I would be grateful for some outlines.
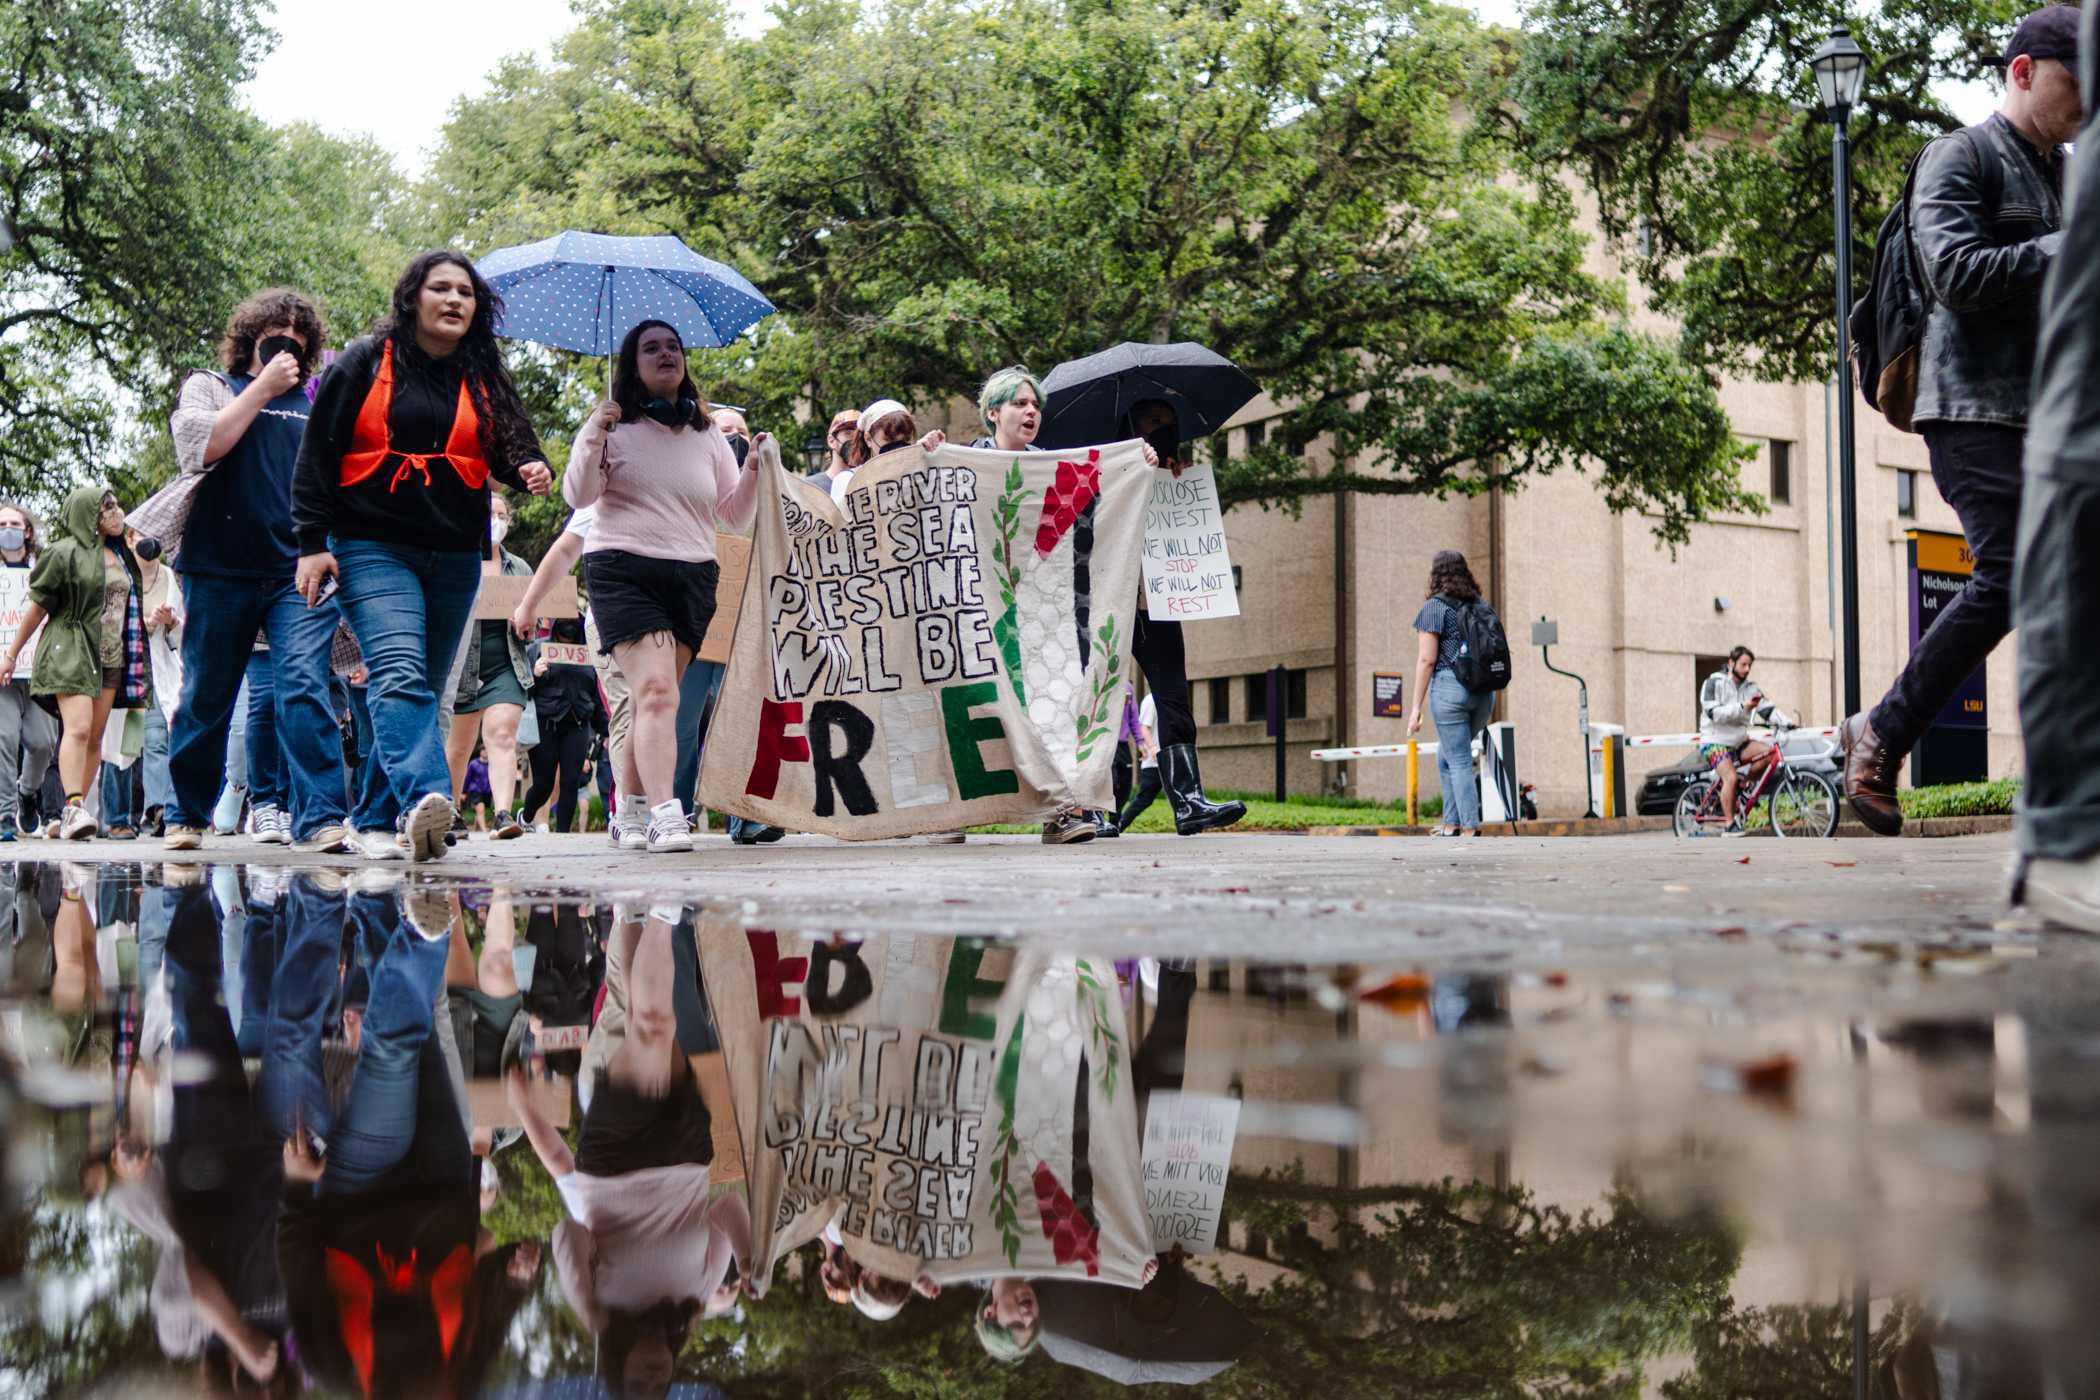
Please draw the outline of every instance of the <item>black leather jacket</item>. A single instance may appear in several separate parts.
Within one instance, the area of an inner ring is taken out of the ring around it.
[[[1936,299],[1923,334],[1914,421],[1983,422],[2025,427],[2029,410],[2044,279],[2061,243],[2063,159],[2060,149],[2044,158],[2000,113],[1982,123],[1933,141],[1919,164],[1911,213],[1913,244]]]

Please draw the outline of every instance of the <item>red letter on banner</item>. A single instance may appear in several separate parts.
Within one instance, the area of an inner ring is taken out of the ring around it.
[[[793,1016],[801,1014],[800,997],[783,993],[783,987],[800,987],[808,975],[809,963],[806,957],[780,959],[776,932],[771,931],[749,931],[747,935],[752,963],[759,1016],[762,1020],[784,1015]]]
[[[747,794],[767,800],[775,798],[782,761],[809,762],[811,755],[807,736],[786,734],[787,726],[803,724],[803,707],[800,701],[782,702],[767,699],[762,702],[759,736],[753,765],[746,789]]]

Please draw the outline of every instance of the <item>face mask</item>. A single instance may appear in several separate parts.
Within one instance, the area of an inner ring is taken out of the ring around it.
[[[303,350],[298,341],[286,336],[272,336],[263,340],[257,348],[261,365],[268,365],[279,353],[289,353],[301,362],[303,375]]]
[[[676,402],[661,398],[653,398],[643,407],[643,414],[667,427],[677,428],[689,422],[697,412],[697,402],[682,395]]]
[[[161,545],[157,538],[147,537],[139,540],[134,549],[134,553],[138,559],[150,562],[159,558],[162,551]]]
[[[498,517],[492,517],[491,524],[491,539],[495,544],[500,545],[507,535],[509,524],[508,520]]]
[[[1177,428],[1172,423],[1156,429],[1144,439],[1152,446],[1162,465],[1179,457],[1180,441]]]
[[[26,544],[26,529],[21,527],[0,527],[0,549],[11,552],[22,550]]]
[[[740,468],[745,463],[749,449],[749,440],[741,434],[731,434],[726,438]]]

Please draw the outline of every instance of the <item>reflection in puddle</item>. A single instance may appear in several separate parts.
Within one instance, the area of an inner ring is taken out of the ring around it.
[[[1345,967],[1188,961],[929,935],[819,938],[763,927],[763,914],[239,867],[0,866],[0,1113],[6,1120],[7,1219],[0,1226],[0,1394],[689,1395],[1087,1393],[1158,1381],[1224,1394],[2000,1397],[2100,1395],[2094,1280],[2100,1192],[2100,972],[2048,947],[1948,951],[1940,968],[1723,943],[1617,967]]]

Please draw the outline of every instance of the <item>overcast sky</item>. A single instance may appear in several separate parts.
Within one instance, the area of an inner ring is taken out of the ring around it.
[[[246,90],[256,113],[275,124],[307,119],[334,133],[369,133],[391,151],[406,170],[421,171],[453,102],[485,90],[486,79],[504,57],[528,51],[545,58],[553,41],[573,25],[568,0],[451,0],[438,6],[427,0],[282,0],[274,20],[282,39]],[[1947,96],[1965,121],[1978,121],[1996,102],[1981,86],[1965,85]],[[1490,21],[1515,24],[1517,0],[1480,0],[1474,7]],[[752,25],[758,23],[764,0],[743,0]]]

